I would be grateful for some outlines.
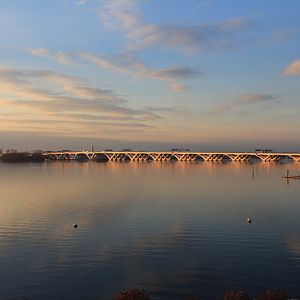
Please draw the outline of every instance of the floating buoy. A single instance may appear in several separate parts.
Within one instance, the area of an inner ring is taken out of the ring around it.
[[[247,220],[248,225],[249,224],[253,223],[252,222],[252,221],[249,217]]]
[[[79,227],[78,226],[77,223],[74,223],[73,226],[75,228]]]

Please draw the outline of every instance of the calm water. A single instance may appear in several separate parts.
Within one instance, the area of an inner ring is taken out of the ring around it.
[[[254,164],[231,163],[96,163],[50,162],[39,164],[0,164],[0,299],[12,299],[26,295],[34,299],[109,299],[123,288],[134,287],[143,288],[150,292],[153,299],[184,299],[189,295],[200,295],[214,300],[230,289],[244,289],[253,297],[267,288],[276,287],[288,288],[291,296],[300,296],[300,181],[292,180],[288,182],[280,177],[289,169],[291,174],[300,174],[300,164],[293,163],[285,164],[260,163]],[[245,220],[250,217],[254,220],[250,226]],[[76,221],[78,229],[72,228]]]

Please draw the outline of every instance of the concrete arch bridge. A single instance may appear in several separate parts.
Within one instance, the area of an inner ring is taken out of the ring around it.
[[[106,161],[175,161],[195,161],[199,160],[210,161],[222,161],[229,160],[239,162],[246,162],[253,159],[257,159],[263,162],[278,162],[284,159],[290,159],[296,162],[300,162],[300,153],[277,153],[269,152],[271,153],[245,152],[170,152],[122,151],[92,151],[94,152],[86,151],[59,151],[55,152],[48,152],[43,154],[50,160],[83,160]]]

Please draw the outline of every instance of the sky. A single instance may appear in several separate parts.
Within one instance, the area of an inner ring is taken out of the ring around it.
[[[126,147],[138,150],[167,150],[176,146],[200,151],[245,150],[249,151],[258,148],[271,148],[277,151],[300,151],[300,105],[299,101],[300,81],[300,0],[258,0],[245,1],[227,0],[53,0],[49,1],[29,0],[0,0],[0,149],[16,148],[24,150],[43,149],[85,149],[93,146],[97,149]]]

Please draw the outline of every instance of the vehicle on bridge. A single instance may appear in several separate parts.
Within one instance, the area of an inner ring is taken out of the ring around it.
[[[272,149],[257,149],[256,148],[255,153],[272,153],[273,152]]]
[[[190,152],[190,149],[186,148],[188,149],[182,149],[175,148],[171,149],[171,152]]]

